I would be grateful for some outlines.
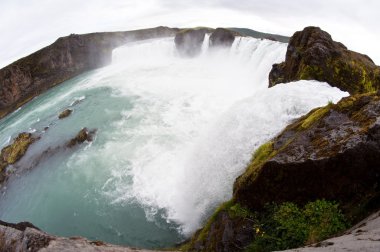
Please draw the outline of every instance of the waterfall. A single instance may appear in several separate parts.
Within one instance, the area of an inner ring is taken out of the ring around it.
[[[255,149],[261,144],[273,137],[292,120],[306,113],[313,108],[337,101],[348,94],[325,83],[306,81],[278,85],[268,90],[268,74],[273,64],[284,60],[287,45],[279,42],[242,37],[236,38],[231,48],[220,50],[208,50],[208,34],[202,46],[202,53],[196,58],[182,58],[176,52],[173,38],[158,39],[132,43],[114,50],[112,65],[73,79],[39,97],[2,121],[0,125],[0,142],[4,143],[19,132],[31,129],[41,132],[45,126],[50,125],[49,130],[27,151],[30,157],[50,147],[59,145],[77,133],[81,127],[98,128],[97,136],[92,144],[73,152],[66,152],[50,157],[28,173],[14,180],[0,200],[0,219],[17,222],[23,220],[29,220],[46,231],[62,235],[81,235],[111,242],[144,247],[168,246],[193,233],[219,204],[231,197],[233,182],[245,169]],[[72,115],[65,120],[57,121],[57,114],[69,106],[73,109]]]

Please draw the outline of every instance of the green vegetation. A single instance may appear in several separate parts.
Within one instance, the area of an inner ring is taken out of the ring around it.
[[[35,140],[30,133],[22,133],[18,135],[18,136],[11,145],[7,146],[6,147],[2,149],[1,154],[2,161],[8,164],[13,164],[16,162],[24,155],[28,148],[30,144],[32,144]]]
[[[252,243],[246,248],[245,252],[262,251],[268,251],[288,249],[314,243],[323,240],[344,230],[347,226],[345,219],[339,208],[338,204],[324,200],[319,200],[306,204],[303,208],[299,208],[296,204],[287,202],[280,205],[273,205],[267,206],[265,213],[260,214],[254,233],[255,237]]]

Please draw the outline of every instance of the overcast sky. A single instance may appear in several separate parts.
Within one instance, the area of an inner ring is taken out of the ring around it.
[[[296,31],[310,25],[319,26],[330,33],[334,39],[342,42],[351,49],[369,55],[376,63],[380,65],[380,50],[378,45],[380,40],[380,0],[321,0],[317,1],[307,0],[174,0],[93,0],[89,1],[79,0],[0,0],[0,68],[17,59],[54,42],[58,37],[76,33],[138,29],[165,25],[175,27],[208,26],[213,27],[245,27],[261,31],[291,36]]]

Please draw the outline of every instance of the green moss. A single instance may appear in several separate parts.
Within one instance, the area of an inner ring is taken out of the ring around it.
[[[26,152],[30,144],[32,144],[35,140],[30,133],[22,133],[18,135],[18,136],[11,145],[4,147],[1,152],[1,156],[2,160],[8,164],[13,164],[19,160]]]
[[[234,205],[233,199],[224,203],[217,208],[213,214],[209,219],[199,234],[196,240],[196,241],[200,241],[204,240],[207,236],[210,230],[211,225],[214,223],[217,217],[221,211],[227,210],[232,206]]]
[[[302,66],[304,67],[300,68],[298,73],[299,79],[308,80],[312,79],[321,80],[323,79],[324,72],[323,71],[319,66],[313,65],[304,65]]]
[[[301,125],[300,125],[302,129],[307,129],[316,122],[318,121],[328,113],[326,112],[329,112],[333,104],[331,103],[330,103],[326,106],[315,110],[310,114],[309,114],[307,118],[304,119]]]
[[[236,191],[236,187],[240,187],[240,185],[245,184],[247,180],[253,181],[259,172],[262,165],[264,163],[276,154],[278,152],[274,151],[274,150],[272,141],[269,141],[258,148],[253,155],[252,161],[251,161],[246,170],[236,181],[234,186]]]

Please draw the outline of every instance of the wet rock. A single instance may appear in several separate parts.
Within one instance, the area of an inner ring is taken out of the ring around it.
[[[210,36],[210,47],[231,47],[235,39],[235,36],[237,33],[227,29],[221,28],[217,28]]]
[[[92,242],[82,237],[77,237],[67,238],[54,236],[39,230],[30,223],[26,224],[25,223],[13,224],[0,221],[0,251],[13,252],[73,252],[81,251],[84,252],[96,252],[94,251],[103,252],[154,252],[149,250],[142,250],[109,244],[99,241]]]
[[[236,181],[234,185],[234,197],[238,203],[251,209],[262,209],[264,205],[270,202],[280,203],[290,201],[301,205],[317,199],[324,199],[338,202],[349,219],[354,222],[380,207],[380,140],[380,97],[377,93],[357,95],[342,99],[337,105],[330,104],[325,107],[315,109],[290,125],[278,136],[259,148],[247,169]]]
[[[24,156],[30,145],[38,139],[39,138],[33,137],[32,133],[27,133],[23,132],[25,133],[20,133],[13,141],[13,143],[5,147],[1,150],[0,159],[0,184],[6,180],[8,175],[7,174],[6,170],[7,166],[15,163]]]
[[[212,29],[204,28],[195,28],[193,29],[185,29],[178,32],[175,37],[175,44],[176,48],[180,55],[189,57],[193,57],[199,55],[201,52],[202,46],[206,33],[210,33]]]
[[[271,87],[279,83],[283,83],[300,80],[315,80],[327,82],[331,85],[353,94],[363,93],[378,90],[380,86],[380,68],[366,55],[355,52],[349,50],[342,44],[333,40],[329,34],[317,27],[308,27],[301,31],[296,32],[291,38],[287,50],[285,62],[278,64],[274,64],[269,76],[269,86]]]
[[[71,109],[66,109],[60,113],[58,117],[60,119],[66,118],[67,117],[71,115],[72,111]]]
[[[84,128],[80,130],[76,136],[67,143],[67,147],[71,148],[86,141],[90,142],[92,141],[94,136],[96,132],[96,130],[94,129],[89,131],[87,128]]]
[[[50,45],[1,69],[0,70],[0,118],[8,114],[50,88],[59,84],[84,72],[111,64],[112,58],[112,50],[128,42],[161,37],[173,36],[179,30],[166,27],[158,27],[154,28],[122,32],[109,32],[85,34],[81,35],[73,34],[69,36],[60,38]]]

